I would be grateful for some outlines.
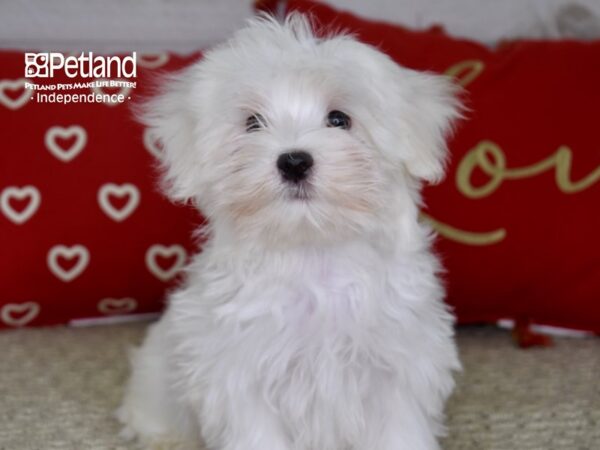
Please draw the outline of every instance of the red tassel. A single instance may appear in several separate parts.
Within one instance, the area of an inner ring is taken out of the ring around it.
[[[531,329],[531,320],[522,318],[515,321],[515,325],[512,331],[512,336],[514,341],[520,348],[541,347],[549,347],[554,345],[553,339],[549,336],[536,333]]]

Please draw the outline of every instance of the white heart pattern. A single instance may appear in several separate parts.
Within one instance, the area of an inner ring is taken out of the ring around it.
[[[162,66],[168,62],[169,58],[168,53],[145,53],[143,54],[138,54],[137,59],[137,63],[142,67],[150,69],[154,69]]]
[[[25,88],[25,83],[30,81],[24,78],[12,80],[7,79],[0,80],[0,103],[11,110],[15,110],[20,108],[30,101],[32,93],[31,89]],[[16,98],[12,98],[7,95],[5,91],[16,91],[21,89],[24,91]]]
[[[21,188],[11,186],[4,189],[0,195],[0,209],[6,217],[16,224],[22,224],[31,218],[40,206],[41,198],[39,190],[33,186],[29,185]],[[22,200],[28,198],[28,202],[24,209],[20,211],[15,210],[10,203],[11,199]]]
[[[66,283],[71,281],[78,277],[85,270],[89,263],[90,257],[88,249],[81,245],[76,245],[69,247],[62,245],[57,245],[51,248],[47,256],[47,263],[50,270],[56,277]],[[71,268],[67,269],[63,268],[59,263],[58,258],[62,258],[70,260],[77,257],[76,263]]]
[[[109,315],[118,314],[123,314],[128,313],[136,309],[137,305],[137,301],[132,298],[123,298],[119,299],[113,298],[106,298],[98,301],[98,309],[101,313]]]
[[[118,87],[112,88],[109,87],[108,89],[119,89],[119,92],[112,92],[116,95],[122,95],[127,98],[132,89],[131,87],[124,85]],[[103,95],[107,94],[105,87],[99,86],[94,85],[91,89],[94,93]],[[113,107],[121,104],[117,100],[113,101],[108,101],[103,103],[107,106]],[[100,78],[96,80],[101,83],[111,81],[108,79]],[[127,80],[113,79],[113,81],[119,81],[128,82]]]
[[[143,140],[144,146],[148,152],[149,152],[155,157],[160,159],[163,155],[163,147],[161,143],[155,135],[152,129],[145,129],[143,135]]]
[[[40,308],[39,304],[32,302],[25,302],[23,303],[10,303],[3,306],[0,313],[0,316],[3,322],[8,325],[17,327],[26,325],[39,315]]]
[[[45,144],[48,149],[55,157],[64,162],[68,162],[75,158],[83,149],[85,147],[87,140],[87,133],[85,129],[78,125],[74,125],[67,127],[53,126],[46,131],[45,138]],[[69,148],[64,148],[57,144],[57,138],[70,139],[75,137],[75,140]]]
[[[158,244],[152,246],[147,250],[145,260],[148,270],[161,281],[167,281],[175,277],[185,263],[187,256],[185,249],[179,245],[165,246]],[[175,260],[170,267],[166,269],[160,266],[157,261],[158,257],[169,259],[175,257]]]
[[[124,220],[132,214],[139,204],[140,200],[140,194],[139,190],[135,185],[127,183],[125,184],[119,185],[111,183],[106,183],[98,190],[98,202],[101,209],[113,220],[119,222]],[[127,203],[122,207],[118,208],[113,205],[110,200],[111,196],[123,197],[126,196],[128,197]]]

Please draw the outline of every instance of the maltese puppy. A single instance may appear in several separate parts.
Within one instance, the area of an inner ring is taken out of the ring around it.
[[[307,17],[294,13],[282,24],[267,16],[254,19],[228,42],[206,53],[201,61],[166,81],[164,90],[143,106],[142,119],[163,144],[166,189],[176,201],[192,200],[209,220],[204,248],[187,267],[184,285],[171,294],[165,316],[150,328],[144,344],[132,356],[133,373],[118,417],[125,424],[123,435],[138,438],[144,448],[238,450],[438,450],[437,437],[443,434],[443,406],[453,387],[453,372],[460,367],[453,338],[453,317],[443,302],[444,290],[438,277],[441,267],[431,250],[432,233],[419,219],[420,185],[442,178],[446,153],[445,134],[461,112],[454,85],[447,78],[402,68],[381,52],[344,34],[317,38]]]

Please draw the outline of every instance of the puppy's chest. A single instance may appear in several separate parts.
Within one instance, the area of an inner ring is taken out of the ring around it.
[[[239,291],[232,303],[238,306],[238,317],[265,321],[265,327],[271,324],[280,332],[294,333],[322,338],[324,334],[334,335],[351,333],[358,328],[375,326],[388,298],[392,294],[388,282],[389,264],[377,255],[363,250],[355,250],[354,252],[290,255],[288,260],[277,260],[269,261],[262,267],[258,267],[241,283],[243,287]]]
[[[286,259],[270,258],[244,270],[217,270],[203,283],[197,297],[192,294],[193,304],[202,310],[191,314],[183,308],[191,303],[175,304],[176,334],[181,341],[175,347],[182,349],[178,361],[202,379],[219,379],[230,374],[244,373],[265,389],[265,393],[283,410],[293,413],[297,393],[304,399],[312,398],[314,405],[327,398],[330,386],[337,386],[347,401],[360,408],[371,387],[379,384],[371,382],[383,371],[387,373],[399,362],[398,315],[398,291],[390,282],[391,275],[397,268],[376,254],[358,249],[355,253],[333,254],[284,255]],[[343,416],[343,410],[332,413],[332,417]]]
[[[271,368],[269,372],[281,375],[294,367],[328,367],[330,373],[335,373],[337,367],[348,366],[348,361],[358,362],[364,357],[388,367],[390,355],[397,354],[392,351],[398,344],[399,319],[404,302],[399,297],[400,289],[390,281],[398,267],[368,248],[353,247],[342,252],[309,252],[238,259],[233,263],[205,265],[202,274],[182,296],[171,304],[171,317],[177,322],[175,335],[182,345],[177,346],[190,354],[182,355],[183,360],[197,360],[204,370],[231,369],[231,365],[264,377],[265,360]]]

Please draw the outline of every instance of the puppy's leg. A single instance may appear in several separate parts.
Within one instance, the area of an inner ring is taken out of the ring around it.
[[[381,437],[381,444],[376,448],[379,450],[441,450],[434,435],[429,430],[421,428],[419,425],[410,426],[406,421],[398,422],[390,421],[389,427],[386,428]]]
[[[410,394],[402,395],[398,393],[389,395],[387,398],[375,395],[370,401],[370,407],[369,422],[367,426],[366,440],[363,447],[379,450],[440,450],[435,433],[438,428],[410,396]]]
[[[436,438],[426,420],[419,416],[423,413],[419,411],[415,411],[415,415],[411,417],[409,411],[406,411],[401,414],[395,414],[390,417],[381,436],[379,450],[439,450],[440,448]]]
[[[218,445],[210,446],[211,450],[291,450],[292,446],[276,413],[257,395],[241,395],[229,400],[230,405],[223,420],[227,423],[225,434],[219,436],[214,439],[207,438],[207,441],[218,442]],[[211,414],[209,410],[204,414]],[[204,420],[203,425],[208,424]],[[211,430],[206,430],[209,434]]]
[[[193,432],[190,425],[191,421],[182,405],[176,404],[172,394],[169,390],[166,361],[165,356],[169,350],[165,348],[167,344],[164,334],[165,323],[164,319],[149,328],[146,339],[141,348],[133,351],[131,356],[132,374],[127,387],[123,403],[117,412],[117,417],[124,425],[121,434],[126,439],[138,438],[143,447],[152,450],[178,450],[199,449],[201,444],[193,442]]]

